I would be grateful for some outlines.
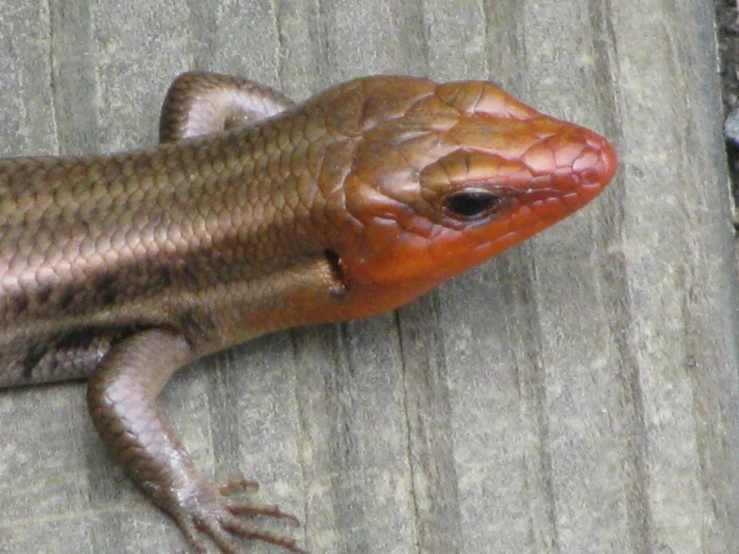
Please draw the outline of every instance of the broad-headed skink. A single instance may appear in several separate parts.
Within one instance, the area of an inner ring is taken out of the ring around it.
[[[612,178],[618,165],[614,149],[604,138],[584,128],[548,117],[516,100],[491,83],[472,81],[439,84],[425,79],[396,76],[363,77],[329,89],[300,104],[256,83],[218,74],[196,72],[183,74],[172,84],[162,111],[159,146],[134,152],[76,157],[31,157],[0,160],[0,388],[86,377],[89,412],[104,443],[133,479],[181,527],[194,551],[204,552],[208,537],[223,553],[238,553],[243,539],[257,539],[303,553],[293,539],[259,527],[248,516],[292,517],[277,508],[238,499],[228,493],[244,483],[222,486],[203,480],[157,406],[158,394],[176,370],[205,355],[266,333],[302,325],[370,317],[407,303],[448,278],[477,265],[573,213],[595,197]]]

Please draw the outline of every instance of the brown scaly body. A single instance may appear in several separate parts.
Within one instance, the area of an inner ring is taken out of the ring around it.
[[[547,117],[521,104],[490,83],[473,82],[442,84],[406,77],[371,77],[342,84],[298,105],[263,86],[226,76],[197,73],[181,76],[170,91],[162,113],[161,147],[136,152],[75,158],[18,158],[0,162],[0,388],[88,376],[90,413],[101,436],[129,473],[179,524],[196,550],[204,549],[198,533],[205,533],[225,552],[238,552],[237,536],[268,541],[301,553],[293,540],[259,529],[240,516],[254,514],[290,517],[275,508],[233,500],[223,490],[202,480],[155,405],[157,396],[173,372],[196,358],[262,334],[294,326],[372,316],[410,301],[438,283],[489,258],[572,213],[594,197],[612,178],[617,161],[611,146],[594,132]]]

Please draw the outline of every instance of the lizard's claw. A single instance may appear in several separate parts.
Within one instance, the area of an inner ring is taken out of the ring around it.
[[[168,510],[186,536],[194,551],[201,553],[207,552],[203,535],[211,539],[224,554],[242,554],[244,545],[239,539],[248,540],[257,540],[276,545],[296,554],[309,554],[297,545],[295,539],[269,530],[244,519],[244,517],[264,516],[286,520],[295,525],[299,524],[298,519],[291,514],[281,511],[278,506],[257,503],[249,500],[235,499],[230,496],[234,492],[258,489],[258,484],[242,479],[234,479],[222,485],[201,483],[196,491],[176,507],[172,507]]]

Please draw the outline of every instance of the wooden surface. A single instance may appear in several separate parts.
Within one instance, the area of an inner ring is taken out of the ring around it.
[[[192,67],[239,74],[276,86],[297,99],[354,76],[376,73],[408,73],[443,80],[489,77],[543,111],[589,126],[614,140],[623,163],[615,184],[586,210],[525,245],[445,285],[407,308],[369,321],[294,331],[260,339],[202,362],[176,376],[162,402],[204,474],[222,479],[240,472],[263,483],[260,498],[294,512],[305,525],[294,532],[312,553],[660,553],[739,553],[739,406],[737,288],[732,262],[727,182],[720,138],[718,88],[710,2],[692,0],[563,0],[558,2],[430,0],[274,0],[270,1],[4,0],[0,5],[0,155],[115,151],[155,143],[158,108],[170,79]],[[129,484],[105,454],[85,413],[82,383],[0,393],[0,553],[160,553],[185,551],[179,532]],[[244,551],[254,554],[279,551],[255,544]]]

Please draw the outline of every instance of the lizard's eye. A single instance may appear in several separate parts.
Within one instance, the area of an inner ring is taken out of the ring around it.
[[[465,220],[471,220],[480,218],[488,215],[496,209],[502,202],[503,198],[485,189],[473,188],[454,192],[444,199],[442,206],[444,211],[447,215],[456,219]]]

